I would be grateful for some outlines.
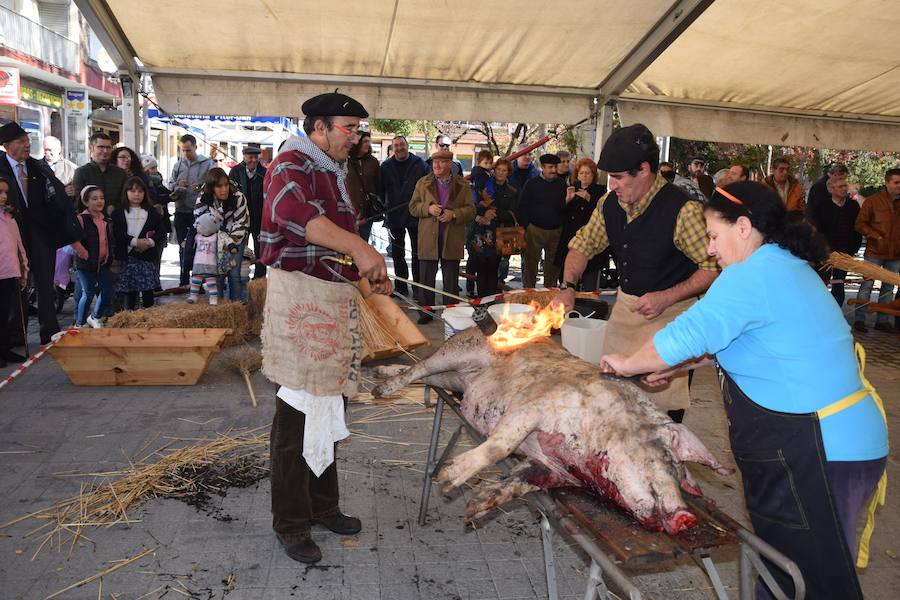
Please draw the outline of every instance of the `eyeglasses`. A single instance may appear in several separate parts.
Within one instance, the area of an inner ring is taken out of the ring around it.
[[[726,191],[722,188],[717,186],[714,190],[730,201],[743,207],[747,210],[748,213],[752,214],[752,211],[738,198],[730,193]]]
[[[443,148],[449,149],[450,148],[450,144],[438,144],[438,147]]]
[[[360,134],[358,126],[346,127],[341,125],[337,123],[332,123],[333,127],[337,129],[346,135],[351,136],[355,136]]]

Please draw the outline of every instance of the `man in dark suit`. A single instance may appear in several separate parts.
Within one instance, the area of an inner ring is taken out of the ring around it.
[[[49,343],[52,335],[60,331],[56,316],[53,280],[55,260],[55,251],[65,234],[59,230],[63,227],[64,209],[66,201],[64,187],[45,163],[30,157],[30,141],[27,133],[18,123],[12,122],[0,127],[0,143],[4,151],[0,153],[0,176],[10,181],[9,204],[15,211],[15,215],[26,252],[38,301],[38,316],[41,344]],[[14,302],[15,311],[13,317],[17,325],[22,321],[19,312],[20,302]]]
[[[243,161],[232,168],[228,177],[239,186],[246,199],[250,220],[250,232],[257,261],[253,278],[266,276],[266,265],[259,261],[260,252],[259,237],[261,228],[263,204],[263,181],[267,170],[260,162],[261,149],[254,145],[246,145],[243,150]]]

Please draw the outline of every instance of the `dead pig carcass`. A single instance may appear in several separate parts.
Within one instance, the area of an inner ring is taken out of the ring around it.
[[[373,390],[375,396],[387,395],[420,378],[434,386],[464,393],[462,409],[465,416],[487,439],[483,444],[456,457],[437,476],[445,492],[460,485],[474,475],[515,452],[525,457],[501,482],[479,487],[466,509],[466,520],[473,520],[513,498],[537,489],[570,486],[587,488],[631,513],[646,529],[675,533],[694,526],[697,518],[687,510],[680,490],[699,496],[700,491],[682,461],[699,462],[723,474],[729,472],[687,427],[675,423],[657,408],[644,391],[634,383],[602,374],[597,367],[575,357],[545,337],[510,351],[493,351],[484,335],[473,327],[447,340],[431,357],[389,378]]]

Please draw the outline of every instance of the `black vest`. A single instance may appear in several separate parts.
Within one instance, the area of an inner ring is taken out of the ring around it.
[[[602,208],[611,250],[615,256],[622,290],[628,294],[639,296],[649,292],[665,290],[689,278],[699,267],[674,245],[673,236],[678,215],[685,203],[692,200],[672,184],[666,184],[652,199],[650,204],[642,214],[628,224],[625,210],[619,204],[615,192],[610,192],[606,198]]]

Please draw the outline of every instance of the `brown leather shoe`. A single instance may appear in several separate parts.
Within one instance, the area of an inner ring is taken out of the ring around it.
[[[354,517],[339,512],[333,515],[312,518],[311,523],[322,525],[331,531],[338,534],[345,535],[352,535],[361,532],[361,521]]]
[[[864,321],[855,321],[853,325],[853,329],[856,331],[864,333],[868,332],[868,328],[866,326]]]
[[[322,559],[322,554],[320,549],[308,534],[307,535],[285,536],[277,536],[285,550],[287,555],[293,560],[304,563],[316,563]]]
[[[878,322],[874,325],[874,329],[877,331],[889,332],[893,329],[888,323],[884,322]]]

